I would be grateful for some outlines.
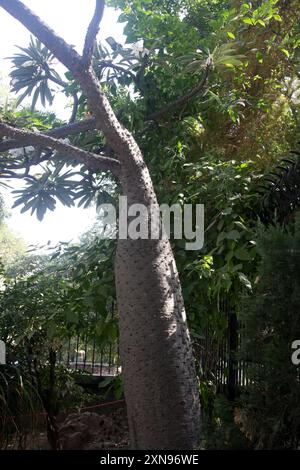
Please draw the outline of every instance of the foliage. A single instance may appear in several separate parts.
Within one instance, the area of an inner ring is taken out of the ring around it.
[[[300,260],[299,255],[300,232],[299,215],[296,219],[295,227],[284,230],[278,226],[260,230],[258,238],[258,247],[261,257],[258,274],[253,296],[245,299],[241,312],[241,316],[244,327],[242,332],[245,336],[243,351],[243,357],[248,363],[249,384],[244,394],[240,413],[239,422],[241,429],[257,449],[298,448],[300,431],[299,368],[291,362],[293,340],[300,338],[299,308],[300,304],[299,281]]]
[[[26,440],[26,427],[35,430],[36,414],[40,407],[40,401],[37,390],[32,383],[30,376],[22,371],[16,365],[0,365],[0,448],[7,448],[8,444],[12,444],[12,437],[13,435],[18,448],[25,448]],[[27,423],[24,422],[27,417]]]
[[[205,205],[205,245],[200,252],[186,252],[184,241],[172,241],[180,273],[190,329],[193,337],[201,383],[201,399],[209,411],[211,440],[206,447],[230,447],[233,433],[241,445],[242,439],[233,421],[233,410],[223,402],[215,401],[216,379],[212,366],[201,369],[201,342],[208,330],[212,339],[212,349],[217,348],[226,333],[227,321],[221,304],[224,298],[236,309],[241,303],[242,291],[253,292],[262,251],[257,249],[256,220],[262,214],[259,208],[261,196],[257,190],[263,174],[268,173],[299,140],[299,72],[300,18],[296,0],[287,1],[269,0],[248,2],[192,0],[108,0],[108,4],[123,11],[118,20],[125,25],[126,44],[119,44],[111,37],[95,49],[93,67],[120,120],[134,135],[142,150],[154,181],[156,192],[161,203],[201,203]],[[114,242],[88,235],[78,246],[60,245],[50,261],[18,278],[17,285],[8,285],[2,301],[4,320],[21,340],[41,330],[40,340],[57,350],[70,334],[76,334],[86,328],[88,335],[96,334],[99,346],[117,339],[117,315],[112,316],[107,307],[114,304],[115,294],[112,262],[115,246]],[[22,212],[29,210],[42,219],[46,210],[54,210],[57,199],[69,207],[76,203],[85,207],[91,204],[117,200],[119,189],[113,178],[102,174],[91,174],[87,169],[62,155],[27,147],[19,152],[4,153],[0,161],[2,177],[20,176],[20,168],[26,170],[22,176],[26,184],[17,194],[15,206],[21,206]],[[52,57],[44,47],[32,40],[29,48],[14,56],[14,68],[11,75],[19,89],[26,87],[25,94],[33,93],[33,109],[39,96],[51,102],[55,94],[48,83],[60,80],[52,66]],[[46,131],[61,124],[53,114],[6,108],[0,112],[11,123],[20,127]],[[96,153],[113,154],[103,136],[93,131],[69,137],[71,143]],[[85,97],[69,72],[59,84],[68,96],[78,95],[77,118],[90,117]],[[96,230],[101,231],[101,221]]]
[[[205,411],[203,414],[203,420],[201,446],[207,450],[249,450],[252,446],[239,429],[234,420],[233,404],[227,400],[225,396],[220,395],[214,398],[214,404],[211,417]]]
[[[19,237],[14,234],[8,227],[6,223],[2,222],[0,224],[0,260],[3,265],[7,268],[13,264],[19,256],[24,256],[26,250],[26,246],[23,240]]]
[[[32,257],[27,260],[27,270],[21,278],[6,279],[6,290],[2,292],[1,305],[1,330],[2,338],[8,341],[8,345],[18,345],[27,340],[37,340],[40,348],[48,348],[50,343],[57,351],[64,340],[83,331],[91,337],[95,334],[98,338],[98,345],[104,345],[109,341],[115,341],[117,333],[116,320],[109,308],[115,298],[114,281],[112,262],[114,247],[113,239],[104,241],[92,231],[89,235],[85,236],[81,244],[69,246],[65,244],[59,245],[56,251],[49,256]],[[15,270],[10,269],[12,276]]]
[[[294,145],[295,124],[297,124],[297,105],[294,99],[295,86],[298,75],[297,60],[299,52],[299,17],[293,13],[295,1],[283,6],[275,0],[249,3],[231,2],[208,2],[188,0],[171,4],[163,1],[146,3],[138,1],[128,2],[114,0],[109,3],[124,10],[118,21],[127,22],[124,31],[130,44],[143,38],[145,50],[155,49],[146,62],[143,79],[146,83],[144,100],[150,114],[156,103],[170,102],[174,98],[183,94],[183,90],[189,90],[195,82],[195,78],[179,59],[196,55],[199,59],[200,68],[206,53],[210,51],[232,49],[241,56],[245,56],[241,63],[220,72],[216,69],[211,76],[206,96],[193,101],[183,109],[179,109],[175,117],[181,120],[183,116],[192,115],[202,127],[202,131],[198,146],[208,150],[222,148],[225,159],[257,159],[263,165],[268,161],[273,161]],[[172,124],[173,130],[177,124],[173,120]]]
[[[97,349],[101,350],[108,344],[116,342],[118,333],[117,326],[117,317],[111,309],[115,296],[112,268],[112,256],[114,244],[99,238],[93,232],[87,234],[78,246],[60,245],[55,252],[47,256],[32,256],[25,260],[25,266],[11,267],[5,274],[5,290],[1,291],[0,312],[0,328],[1,338],[6,342],[8,364],[18,364],[18,370],[32,381],[46,413],[48,425],[48,438],[52,448],[58,448],[56,420],[57,413],[79,409],[88,397],[75,382],[75,376],[60,361],[60,357],[65,361],[66,345],[71,338],[79,335],[93,341]]]
[[[121,374],[120,374],[115,377],[109,377],[105,378],[102,382],[99,383],[99,388],[102,392],[102,396],[105,398],[112,392],[116,400],[120,400],[124,395],[124,386]]]
[[[99,44],[95,52],[93,66],[121,121],[134,133],[144,151],[146,158],[154,152],[158,155],[169,153],[175,154],[177,145],[183,145],[183,152],[188,159],[198,160],[199,151],[224,161],[236,161],[242,163],[255,160],[257,167],[264,168],[294,146],[297,136],[296,128],[298,108],[295,88],[298,76],[297,61],[299,46],[299,17],[291,17],[294,1],[290,3],[285,11],[277,0],[250,3],[230,2],[199,2],[195,0],[185,0],[171,4],[165,1],[136,1],[110,0],[109,4],[122,10],[119,21],[127,23],[124,30],[127,40],[126,46],[119,44],[112,38],[107,38],[107,45]],[[61,164],[63,156],[52,155],[52,164],[40,166],[40,173],[26,180],[27,187],[20,192],[16,204],[23,205],[22,210],[36,211],[41,220],[46,210],[54,210],[56,198],[69,207],[79,198],[80,204],[88,205],[95,199],[111,198],[117,189],[110,179],[90,175],[85,168],[74,168],[74,162],[68,160],[68,170]],[[31,76],[26,78],[34,83],[49,76],[57,80],[48,51],[32,39],[30,46],[20,54],[15,55],[13,74],[24,74],[24,65],[31,70]],[[209,76],[205,86],[194,98],[183,102],[183,107],[171,109],[155,124],[147,119],[169,103],[190,92],[198,85],[206,66]],[[97,153],[106,150],[106,145],[101,136],[91,132],[84,135],[72,137],[70,142]],[[66,73],[63,85],[66,94],[81,93],[70,73]],[[78,118],[88,113],[85,97],[80,94],[78,104]],[[32,149],[27,149],[21,158],[33,159]],[[174,135],[182,134],[182,141],[172,142]],[[153,158],[153,175],[160,168]],[[193,137],[192,148],[185,143]],[[41,158],[50,158],[44,150]],[[170,122],[172,114],[176,117]]]
[[[256,190],[263,174],[268,170],[294,146],[298,138],[297,128],[299,104],[295,98],[295,88],[298,75],[299,33],[299,15],[295,15],[294,1],[284,6],[274,0],[248,3],[236,2],[212,2],[185,0],[179,2],[110,0],[109,4],[122,10],[119,20],[125,24],[124,30],[129,48],[138,42],[142,47],[141,66],[136,68],[139,81],[133,83],[136,94],[129,109],[124,98],[124,113],[122,118],[134,133],[143,150],[152,175],[160,202],[175,203],[203,203],[205,207],[205,244],[201,252],[192,253],[184,250],[184,241],[174,241],[173,245],[182,283],[189,324],[198,358],[201,364],[201,342],[208,329],[212,340],[212,349],[217,349],[227,329],[227,321],[222,308],[223,298],[234,308],[240,304],[242,289],[251,290],[260,256],[256,249],[255,221],[261,215],[259,204],[261,196]],[[140,115],[147,116],[192,90],[200,81],[208,57],[212,65],[204,93],[198,95],[192,100],[166,114],[157,122],[141,121]],[[214,384],[216,379],[209,365],[206,371],[199,369],[200,377]]]
[[[30,96],[34,90],[32,101],[31,110],[34,111],[38,98],[40,98],[42,105],[45,106],[47,101],[50,106],[53,100],[51,91],[48,82],[50,80],[61,83],[61,80],[58,74],[52,65],[54,57],[44,45],[38,40],[31,37],[30,43],[27,48],[19,47],[18,48],[21,52],[9,58],[12,60],[13,68],[10,74],[11,79],[12,91],[17,92],[23,90],[22,96],[21,94],[16,103],[19,104],[23,101],[25,97]]]
[[[28,211],[37,215],[38,219],[42,220],[47,210],[55,210],[57,201],[68,207],[74,206],[77,201],[79,206],[86,207],[94,203],[98,206],[106,202],[114,200],[112,196],[116,186],[112,178],[105,174],[93,174],[84,166],[79,166],[71,159],[62,154],[45,149],[35,149],[31,145],[18,149],[13,149],[3,153],[0,159],[0,178],[12,180],[21,178],[24,182],[23,188],[12,191],[15,196],[15,201],[13,207],[21,206],[21,213]],[[4,119],[14,126],[44,132],[59,127],[63,124],[53,113],[43,112],[31,112],[27,108],[17,111],[9,106],[0,111]],[[93,133],[77,135],[69,139],[60,139],[64,142],[70,143],[96,153],[100,153],[103,143],[101,138]],[[31,166],[34,169],[30,172]]]
[[[293,151],[293,153],[281,161],[279,165],[273,169],[273,171],[262,179],[260,193],[261,191],[263,197],[261,203],[261,218],[266,223],[271,222],[274,218],[280,223],[288,223],[289,219],[298,208],[300,204],[300,188],[299,184],[300,180],[300,153],[297,151]]]
[[[55,370],[55,387],[53,399],[53,407],[56,411],[56,415],[59,412],[65,413],[74,412],[78,412],[83,405],[87,400],[87,396],[83,389],[75,382],[72,372],[63,365],[61,364],[57,364]],[[49,372],[49,365],[44,362],[39,371],[42,388],[41,395],[44,396],[48,393],[50,385],[49,380],[50,375]]]
[[[17,259],[24,256],[26,250],[26,246],[23,240],[19,237],[14,234],[9,228],[6,222],[8,215],[4,202],[3,198],[0,194],[0,260],[1,278],[4,274],[4,271],[9,268],[14,264]],[[1,283],[2,285],[2,278]]]

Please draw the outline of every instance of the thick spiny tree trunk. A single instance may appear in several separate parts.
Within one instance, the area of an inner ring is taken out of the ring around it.
[[[118,240],[116,264],[117,297],[119,309],[120,325],[120,346],[131,442],[134,449],[192,449],[197,446],[199,437],[199,397],[196,377],[180,284],[173,254],[168,240],[127,240]],[[124,195],[128,197],[128,205],[139,203],[157,208],[157,202],[150,175],[143,161],[140,151],[136,148],[131,157],[130,167],[124,162],[122,166],[121,181]]]
[[[192,449],[197,446],[199,437],[199,402],[198,387],[180,284],[172,251],[168,240],[133,240],[118,240],[116,267],[117,298],[120,322],[120,346],[131,442],[133,449]],[[20,21],[48,47],[65,66],[69,68],[82,87],[94,116],[94,127],[101,130],[120,161],[94,155],[64,144],[44,134],[36,135],[22,132],[3,124],[2,129],[11,137],[25,139],[32,137],[32,145],[45,145],[63,151],[94,169],[109,169],[119,176],[124,195],[128,197],[128,205],[142,203],[148,208],[158,206],[150,176],[138,146],[133,137],[118,121],[94,74],[91,64],[91,41],[97,32],[97,28],[103,12],[104,0],[97,0],[97,6],[87,34],[83,58],[79,55],[18,0],[0,0],[0,5]]]

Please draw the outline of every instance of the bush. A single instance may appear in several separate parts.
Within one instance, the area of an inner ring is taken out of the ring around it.
[[[214,399],[212,412],[210,415],[204,411],[202,414],[202,422],[201,447],[205,449],[226,450],[244,450],[249,449],[250,444],[237,425],[234,418],[235,414],[235,407],[234,403],[229,401],[225,396],[219,395]]]
[[[244,360],[248,361],[249,365],[248,377],[250,382],[242,397],[242,405],[235,418],[241,429],[257,449],[298,448],[300,439],[300,417],[299,368],[292,363],[292,342],[300,339],[300,217],[296,217],[295,225],[287,230],[277,226],[259,230],[258,242],[257,247],[261,257],[258,275],[255,284],[254,293],[245,300],[242,307],[241,320],[244,325],[244,342],[242,354]]]
[[[37,390],[32,384],[31,377],[15,366],[9,365],[0,365],[0,449],[5,449],[10,445],[14,445],[20,449],[25,448],[26,442],[26,437],[28,430],[35,431],[37,412],[40,411],[41,405]]]

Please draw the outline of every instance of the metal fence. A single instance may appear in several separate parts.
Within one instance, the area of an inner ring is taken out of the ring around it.
[[[249,385],[248,368],[248,363],[240,358],[240,354],[243,342],[243,331],[240,324],[238,323],[236,314],[225,297],[220,302],[220,315],[223,315],[227,326],[222,330],[221,334],[217,334],[215,330],[210,325],[205,328],[202,337],[194,344],[197,361],[200,367],[200,375],[203,379],[212,381],[216,386],[218,391],[222,393],[226,393],[230,399],[234,399],[238,390],[242,387]],[[96,337],[91,337],[78,335],[74,337],[71,337],[61,350],[59,356],[59,362],[63,363],[72,369],[79,370],[85,370],[96,376],[104,377],[109,376],[114,376],[120,373],[121,369],[118,344],[117,342],[107,344],[105,347],[98,347]]]
[[[203,379],[213,382],[216,386],[218,392],[226,393],[229,399],[234,399],[238,391],[243,387],[247,386],[250,381],[248,371],[249,364],[245,360],[241,359],[241,354],[243,343],[243,330],[242,325],[238,322],[236,313],[225,297],[220,302],[220,315],[223,315],[226,325],[225,332],[223,329],[221,334],[216,332],[211,326],[207,326],[202,337],[197,341],[196,350],[196,354],[200,368],[200,374]]]
[[[59,362],[72,369],[79,370],[85,370],[96,376],[101,376],[101,377],[118,375],[121,371],[118,343],[110,343],[104,347],[97,347],[96,337],[90,339],[86,337],[82,338],[79,334],[75,337],[69,338],[68,342],[61,348],[59,356]]]

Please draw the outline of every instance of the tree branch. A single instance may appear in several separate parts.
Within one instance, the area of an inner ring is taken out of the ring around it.
[[[69,123],[70,124],[74,123],[75,120],[77,115],[78,107],[79,102],[77,93],[75,92],[72,94],[73,98],[73,102],[72,113],[70,118]]]
[[[96,128],[96,120],[93,118],[91,118],[56,128],[50,130],[44,133],[43,135],[55,138],[62,138],[71,135],[92,130]],[[31,135],[25,135],[17,139],[4,140],[0,142],[0,153],[5,152],[11,149],[14,149],[31,145]]]
[[[66,144],[54,138],[40,133],[36,133],[25,130],[18,129],[0,121],[0,133],[3,135],[18,139],[27,138],[32,146],[37,146],[50,147],[60,153],[64,154],[80,163],[84,164],[93,171],[104,171],[108,170],[117,176],[119,173],[120,165],[118,160],[88,152],[68,144]]]
[[[92,68],[93,67],[86,67],[80,55],[50,28],[42,22],[42,20],[30,10],[19,0],[0,0],[0,5],[8,12],[18,20],[48,48],[72,73],[79,83],[87,98],[88,104],[96,119],[96,127],[103,132],[111,147],[118,156],[120,160],[126,161],[132,158],[134,151],[139,155],[140,151],[131,133],[121,125],[114,113],[106,96],[101,89],[99,82]]]
[[[103,17],[105,2],[104,0],[96,0],[96,5],[94,14],[92,19],[90,23],[86,34],[85,41],[82,58],[85,65],[90,66],[92,59],[95,41],[99,30],[99,26]]]
[[[151,114],[146,117],[146,121],[159,121],[164,115],[168,113],[173,112],[178,108],[188,103],[195,97],[201,94],[205,91],[206,85],[211,68],[211,63],[207,62],[204,73],[203,77],[199,84],[186,94],[182,96],[170,103],[165,106],[158,111]]]
[[[30,160],[26,157],[23,161],[13,160],[11,159],[13,158],[0,159],[0,166],[5,164],[5,169],[1,169],[1,173],[6,171],[6,170],[15,172],[16,170],[20,170],[29,167],[43,163],[44,161],[48,161],[53,155],[54,151],[50,149],[45,152],[41,157],[41,155],[40,151],[36,156],[35,152],[32,156]]]

